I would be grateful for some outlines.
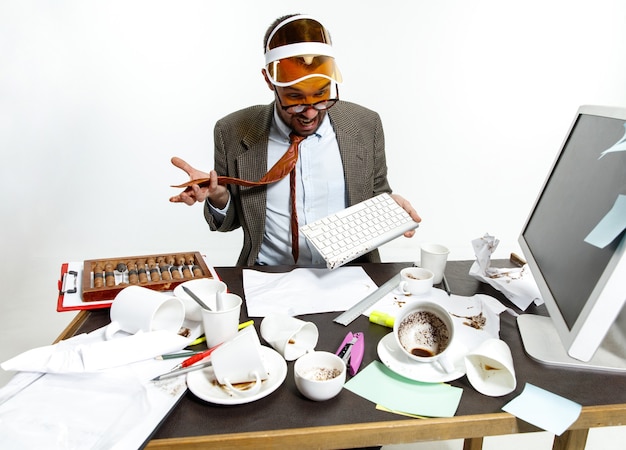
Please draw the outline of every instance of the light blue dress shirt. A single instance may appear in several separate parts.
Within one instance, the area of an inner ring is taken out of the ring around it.
[[[347,207],[347,196],[342,162],[336,137],[327,114],[317,132],[303,140],[299,146],[299,155],[296,168],[296,196],[299,226],[310,223]],[[291,252],[289,175],[282,180],[267,186],[267,200],[266,223],[263,239],[257,263],[265,265],[294,264]],[[281,158],[290,145],[289,138],[291,130],[279,117],[275,111],[268,144],[268,170]],[[299,238],[299,265],[324,265],[325,261],[317,251],[308,242],[301,232]],[[212,213],[218,220],[223,218],[231,202],[222,211],[212,208]]]

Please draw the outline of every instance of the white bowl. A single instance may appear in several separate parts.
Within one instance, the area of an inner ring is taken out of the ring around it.
[[[346,377],[346,366],[342,359],[332,353],[321,351],[313,351],[306,354],[297,359],[294,365],[294,375],[296,385],[301,394],[310,399],[316,401],[323,401],[335,397],[342,389],[344,385]]]

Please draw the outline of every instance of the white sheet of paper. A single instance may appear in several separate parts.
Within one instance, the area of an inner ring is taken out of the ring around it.
[[[510,402],[503,406],[503,410],[529,423],[559,436],[564,432],[576,421],[580,414],[582,406],[570,400],[535,386],[527,382],[522,393]]]
[[[7,448],[33,448],[60,449],[74,448],[113,449],[123,450],[140,448],[153,431],[186,391],[185,377],[181,376],[157,382],[148,381],[153,377],[168,371],[179,361],[150,359],[133,364],[93,373],[53,374],[18,373],[0,392],[0,433]]]
[[[292,316],[325,312],[344,311],[350,308],[375,290],[377,286],[361,267],[344,267],[331,270],[325,269],[297,268],[287,273],[270,273],[249,269],[243,269],[243,280],[248,316],[253,317],[264,317],[270,314],[286,314]]]

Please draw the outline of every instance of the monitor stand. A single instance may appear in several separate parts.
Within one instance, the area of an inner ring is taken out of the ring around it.
[[[573,358],[568,355],[557,332],[552,320],[548,317],[531,314],[518,315],[517,322],[525,350],[529,356],[539,362],[553,366],[591,370],[626,373],[626,359],[624,338],[619,333],[610,331],[607,336],[590,361],[584,362]]]

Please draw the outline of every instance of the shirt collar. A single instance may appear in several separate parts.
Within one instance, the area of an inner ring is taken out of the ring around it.
[[[273,128],[277,131],[279,135],[287,141],[289,141],[289,136],[292,130],[284,123],[278,114],[277,110],[277,106],[275,104],[274,111],[274,119],[272,124]],[[320,126],[312,136],[316,136],[320,140],[325,134],[329,132],[331,126],[329,116],[330,115],[326,114]]]

